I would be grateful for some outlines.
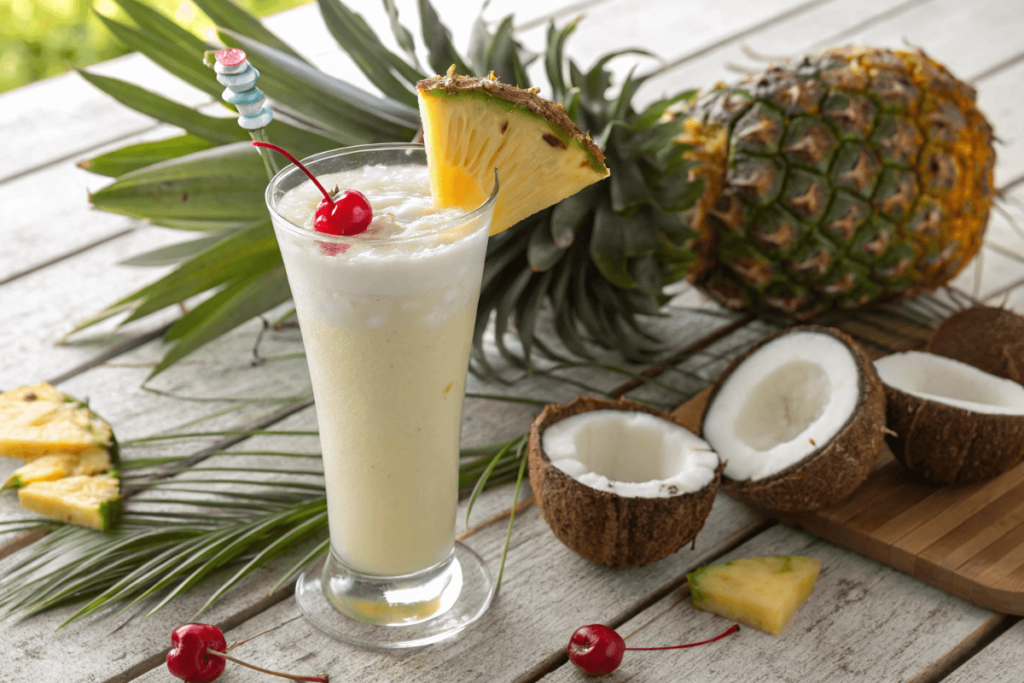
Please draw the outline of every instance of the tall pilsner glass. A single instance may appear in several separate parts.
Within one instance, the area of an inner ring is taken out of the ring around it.
[[[345,148],[313,156],[303,161],[329,191],[336,185],[365,193],[374,209],[374,221],[366,232],[350,237],[329,236],[306,227],[320,195],[295,165],[274,176],[265,194],[293,295],[307,357],[320,432],[330,531],[330,553],[301,574],[295,591],[300,610],[320,628],[343,641],[378,647],[412,647],[438,641],[460,632],[484,613],[493,595],[493,580],[478,555],[455,541],[460,428],[466,374],[488,236],[497,190],[475,211],[435,210],[430,199],[424,147],[417,145],[393,144]]]

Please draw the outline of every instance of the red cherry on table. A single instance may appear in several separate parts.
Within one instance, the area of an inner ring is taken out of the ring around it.
[[[612,673],[621,663],[625,649],[625,641],[615,630],[601,624],[592,624],[577,629],[572,635],[567,650],[569,659],[578,667],[588,674],[595,676],[602,676]]]
[[[739,627],[736,623],[724,632],[712,638],[698,642],[679,645],[659,647],[627,648],[623,639],[615,630],[600,624],[592,624],[578,629],[572,634],[567,651],[569,659],[578,667],[588,674],[595,676],[602,676],[612,673],[621,663],[625,651],[649,651],[683,649],[704,645],[718,641],[739,631]]]
[[[167,667],[171,674],[189,683],[211,683],[224,671],[226,662],[224,658],[207,654],[207,647],[224,653],[227,646],[223,633],[218,627],[209,624],[191,623],[175,629],[172,633],[171,640],[172,648],[167,657]]]
[[[345,190],[340,192],[336,190],[332,195],[333,201],[326,198],[320,201],[315,215],[314,228],[317,232],[334,235],[349,236],[358,234],[366,230],[373,218],[372,208],[366,196],[356,190]]]

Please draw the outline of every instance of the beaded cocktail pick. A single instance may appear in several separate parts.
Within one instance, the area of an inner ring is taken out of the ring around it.
[[[268,142],[265,128],[273,119],[273,111],[267,107],[264,94],[255,85],[260,73],[248,62],[246,53],[242,49],[232,48],[213,52],[215,62],[212,65],[217,75],[218,82],[226,87],[221,98],[236,107],[239,113],[238,124],[249,132],[254,141]],[[273,177],[279,169],[273,156],[260,148],[260,153],[268,172],[269,177]],[[210,65],[209,52],[205,61]]]

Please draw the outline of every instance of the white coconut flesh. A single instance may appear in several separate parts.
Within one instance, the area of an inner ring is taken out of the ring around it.
[[[615,410],[594,410],[569,417],[547,427],[542,436],[542,448],[552,465],[586,486],[626,497],[669,497],[699,491],[713,481],[720,460],[707,443],[680,425],[647,413]]]
[[[883,383],[910,395],[964,409],[970,412],[989,414],[1024,415],[1024,386],[985,372],[967,364],[945,357],[923,352],[906,352],[889,355],[876,361],[875,367]]]
[[[793,332],[766,344],[737,366],[717,392],[704,420],[704,437],[726,463],[724,475],[735,481],[757,481],[773,475],[799,462],[818,449],[827,445],[847,423],[858,406],[860,397],[860,372],[854,355],[844,343],[829,334],[810,332]]]

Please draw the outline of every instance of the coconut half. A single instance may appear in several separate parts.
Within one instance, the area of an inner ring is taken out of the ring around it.
[[[548,405],[531,426],[529,448],[529,472],[532,489],[544,519],[560,541],[585,559],[614,569],[646,565],[666,557],[695,539],[712,507],[722,471],[719,460],[708,444],[658,411],[627,400],[612,401],[580,397],[565,405]]]
[[[903,465],[934,482],[951,484],[984,481],[1009,469],[1024,459],[1024,386],[985,372],[965,363],[931,353],[907,352],[887,356],[874,363],[885,386],[889,427],[897,434],[886,437],[890,448]]]
[[[850,337],[832,328],[803,325],[766,340],[734,362],[717,382],[703,417],[701,433],[725,464],[722,487],[734,497],[770,511],[792,512],[819,509],[849,496],[867,477],[875,462],[885,433],[885,403],[883,387],[869,358]]]
[[[1008,310],[991,307],[976,307],[953,314],[937,328],[930,339],[927,351],[969,364],[983,371],[1024,385],[1024,317]]]

